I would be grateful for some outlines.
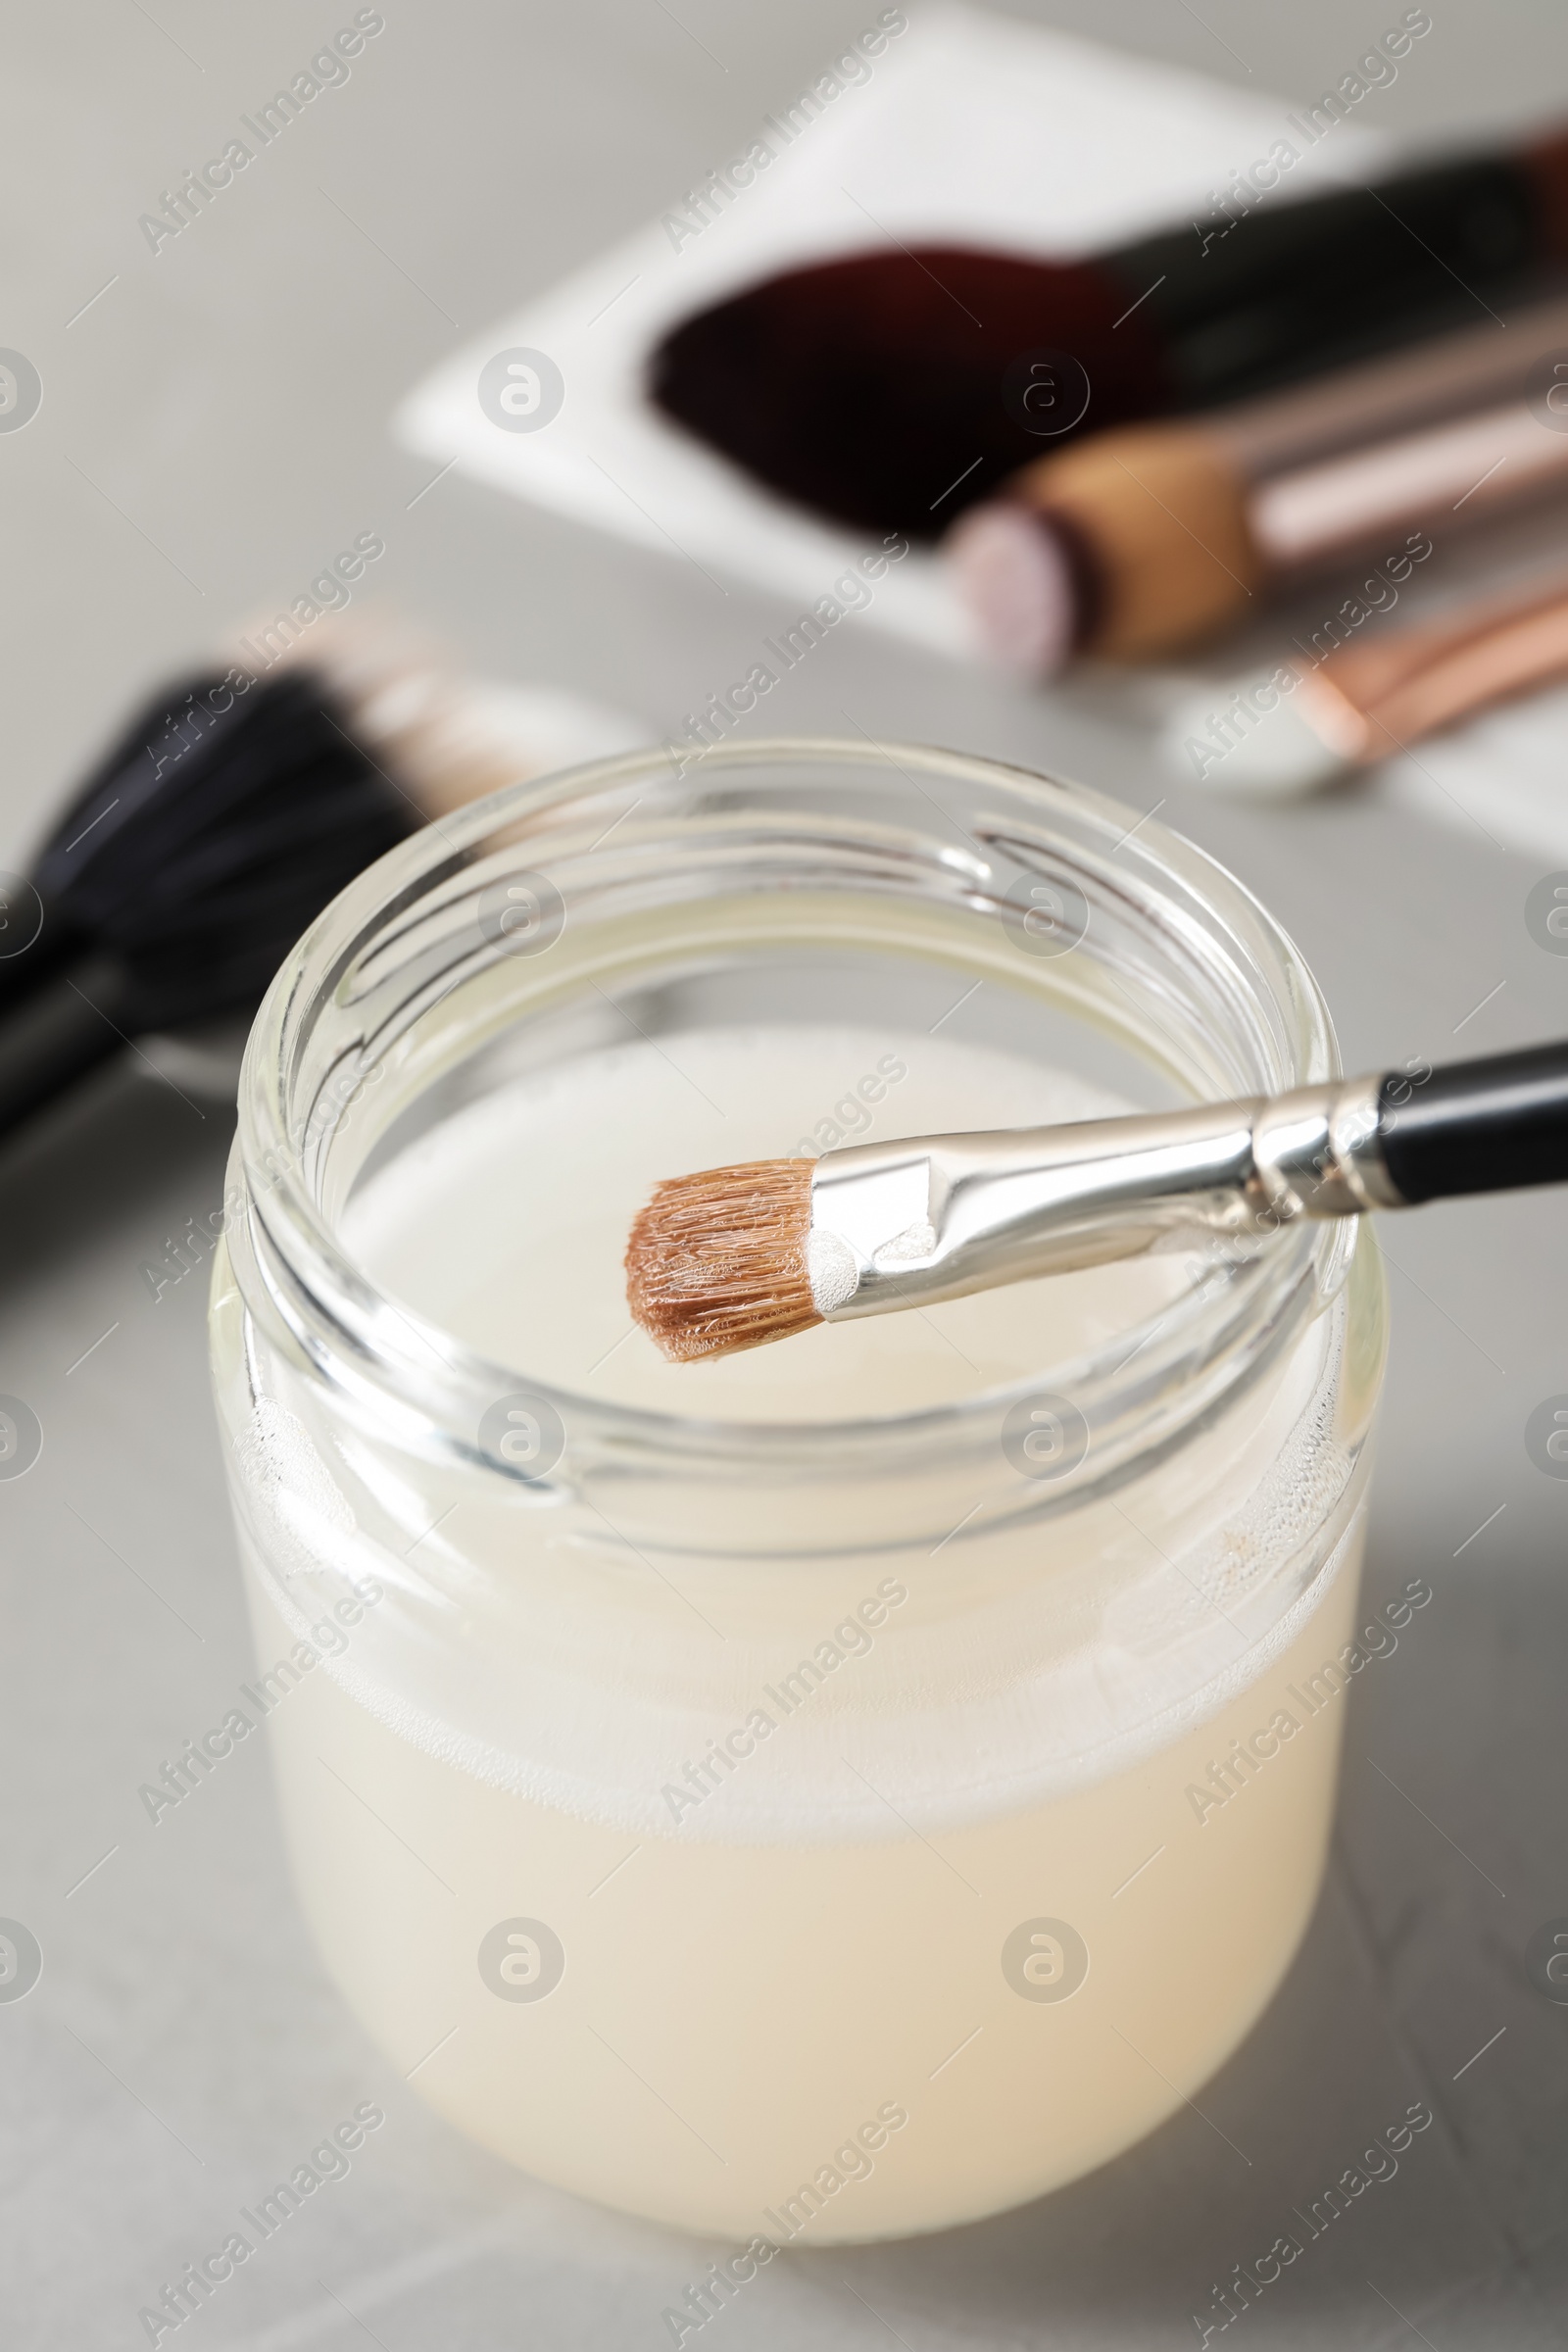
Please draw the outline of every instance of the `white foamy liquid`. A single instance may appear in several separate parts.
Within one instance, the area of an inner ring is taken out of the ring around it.
[[[667,1412],[740,1421],[832,1421],[931,1409],[1071,1360],[1156,1316],[1190,1278],[1182,1257],[1136,1260],[1008,1288],[897,1316],[822,1326],[781,1345],[715,1361],[671,1366],[628,1317],[622,1261],[630,1224],[660,1179],[717,1165],[791,1154],[801,1146],[1112,1116],[1134,1107],[1123,1099],[1016,1056],[916,1033],[808,1028],[704,1032],[604,1051],[473,1104],[382,1170],[348,1205],[343,1238],[382,1288],[499,1364],[599,1398]]]
[[[1133,1756],[1026,1797],[1007,1777],[1062,1740],[1072,1753],[1116,1730],[1117,1692],[1172,1668],[1180,1718],[1183,1626],[1223,1651],[1256,1496],[1289,1455],[1313,1381],[1295,1356],[1257,1396],[1137,1487],[1083,1514],[936,1540],[760,1564],[702,1519],[730,1502],[692,1489],[692,1558],[659,1574],[592,1513],[423,1496],[411,1459],[366,1456],[360,1506],[405,1509],[384,1601],[341,1663],[310,1673],[270,1725],[298,1883],[320,1946],[356,2011],[416,2086],[464,2131],[546,2180],[682,2228],[811,2244],[947,2226],[1015,2203],[1103,2162],[1176,2109],[1234,2048],[1282,1976],[1311,1907],[1327,1839],[1342,1705],[1309,1713],[1296,1688],[1346,1641],[1355,1590],[1354,1530],[1345,1569],[1199,1720],[1169,1720]],[[346,1242],[387,1291],[509,1369],[588,1395],[707,1417],[824,1422],[936,1406],[1066,1361],[1154,1318],[1189,1276],[1181,1258],[1147,1259],[813,1333],[716,1364],[669,1367],[628,1323],[621,1261],[629,1222],[659,1177],[817,1143],[1098,1115],[1127,1106],[1066,1076],[946,1039],[843,1029],[693,1035],[603,1053],[465,1110],[368,1183],[342,1219]],[[252,1579],[261,1656],[270,1664],[304,1631],[312,1544],[328,1559],[333,1514],[300,1482],[303,1532]],[[559,1767],[559,1794],[465,1768],[439,1729],[477,1721],[481,1690],[511,1689],[516,1756]],[[475,1957],[500,1923],[542,1921],[562,1943],[565,1973],[538,2003],[498,1998]],[[873,1642],[786,1713],[778,1685],[887,1576],[901,1589]],[[762,1703],[777,1727],[689,1819],[669,1819],[660,1788]],[[1053,1922],[1065,1920],[1090,1952],[1088,1978],[1060,2004],[1023,1992],[1010,1938],[1040,1927],[1034,1984],[1050,1981]],[[1300,1726],[1223,1805],[1196,1815],[1189,1788],[1285,1709]],[[409,1569],[443,1581],[445,1648],[393,1645],[396,1583]],[[859,1125],[833,1109],[880,1072],[886,1089]],[[755,1826],[775,1794],[794,1819],[787,1836]],[[859,2128],[897,2112],[866,2170]],[[922,1812],[919,1776],[963,1800]],[[318,1440],[326,1465],[352,1458],[343,1434]],[[235,1344],[225,1387],[249,1410]]]

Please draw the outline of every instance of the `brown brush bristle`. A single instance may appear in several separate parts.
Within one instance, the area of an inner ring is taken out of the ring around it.
[[[760,1346],[806,1330],[821,1320],[812,1300],[806,1250],[810,1219],[811,1161],[782,1158],[722,1168],[663,1181],[634,1222],[625,1258],[628,1302],[634,1319],[672,1361],[688,1361]]]

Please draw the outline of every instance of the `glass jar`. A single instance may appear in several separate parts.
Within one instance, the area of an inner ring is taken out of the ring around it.
[[[378,1287],[342,1236],[360,1190],[487,1097],[571,1066],[627,1022],[663,1051],[726,1022],[898,1017],[1090,1077],[1138,1108],[1277,1091],[1336,1074],[1336,1045],[1320,993],[1291,943],[1236,880],[1186,843],[1085,789],[922,747],[784,741],[716,747],[694,762],[650,751],[498,794],[393,851],[327,909],[279,973],[251,1036],[213,1303],[216,1377],[281,1804],[302,1902],[342,1993],[395,2064],[461,2129],[544,2180],[668,2224],[763,2242],[725,2272],[727,2293],[773,2245],[891,2236],[964,2222],[1032,2197],[1109,2159],[1171,2114],[1233,2051],[1276,1989],[1313,1907],[1329,1832],[1386,1312],[1375,1247],[1359,1222],[1287,1228],[1264,1245],[1188,1259],[1161,1308],[1060,1363],[1044,1317],[1031,1377],[929,1410],[775,1423],[707,1420],[613,1403],[529,1360],[496,1364]]]

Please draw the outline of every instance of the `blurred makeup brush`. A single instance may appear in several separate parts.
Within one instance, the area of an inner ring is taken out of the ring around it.
[[[1568,494],[1568,418],[1552,369],[1568,339],[1568,301],[1521,311],[1507,325],[1476,329],[1189,422],[1139,426],[1101,434],[1024,469],[999,498],[965,514],[945,543],[957,585],[998,663],[1022,675],[1050,675],[1077,655],[1138,662],[1232,625],[1261,596],[1348,561],[1392,555],[1398,579],[1448,536],[1548,494]]]
[[[1400,1071],[1174,1112],[1001,1132],[929,1137],[842,1148],[811,1161],[772,1159],[665,1181],[634,1222],[625,1261],[632,1317],[673,1361],[745,1350],[828,1322],[909,1308],[1209,1237],[1246,1243],[1300,1218],[1333,1218],[1464,1195],[1568,1181],[1568,1042],[1434,1070],[1418,1088]]]
[[[1568,676],[1568,576],[1529,595],[1476,604],[1433,621],[1381,632],[1363,644],[1344,645],[1317,662],[1304,655],[1269,671],[1237,678],[1178,707],[1166,727],[1165,750],[1181,771],[1218,789],[1284,797],[1312,790],[1356,767],[1367,766],[1489,707]]]
[[[745,288],[672,328],[651,360],[650,396],[668,416],[774,490],[843,523],[927,539],[1042,451],[1079,432],[1237,400],[1475,318],[1478,304],[1533,281],[1549,285],[1568,260],[1568,133],[1551,133],[1514,152],[1477,155],[1406,171],[1375,185],[1291,199],[1242,184],[1216,195],[1213,217],[1082,260],[1058,263],[927,242],[806,266]]]
[[[459,681],[370,627],[338,631],[293,648],[259,678],[243,665],[215,666],[157,695],[137,713],[55,824],[27,876],[0,875],[0,1137],[136,1040],[251,1014],[283,955],[328,901],[370,861],[430,820],[501,785],[636,739],[613,715],[578,706],[574,743],[567,699]]]

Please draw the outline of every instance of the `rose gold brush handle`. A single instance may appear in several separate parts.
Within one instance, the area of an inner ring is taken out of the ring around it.
[[[1568,495],[1568,416],[1552,405],[1565,383],[1553,374],[1564,339],[1564,304],[1528,312],[1516,326],[1448,340],[1311,387],[1174,422],[1111,428],[1039,461],[962,517],[947,544],[981,641],[1009,668],[1047,675],[1076,654],[1136,662],[1196,640],[1240,617],[1256,597],[1417,532],[1436,540],[1547,495]]]
[[[1532,368],[1542,367],[1568,345],[1568,299],[1532,304],[1501,328],[1492,322],[1433,339],[1388,357],[1344,368],[1286,391],[1271,393],[1203,416],[1200,428],[1226,456],[1238,477],[1253,484],[1409,433],[1422,432],[1447,419],[1473,416],[1516,399]]]
[[[1568,483],[1568,434],[1545,428],[1523,399],[1278,475],[1253,487],[1246,499],[1246,529],[1264,574],[1279,582],[1353,556],[1383,536],[1413,526],[1439,533],[1455,517],[1469,526],[1531,496],[1560,492]]]
[[[1330,657],[1303,680],[1314,719],[1350,760],[1367,763],[1493,704],[1568,674],[1568,580],[1558,580],[1544,594],[1470,610],[1460,618],[1401,630],[1384,642],[1347,648]]]

